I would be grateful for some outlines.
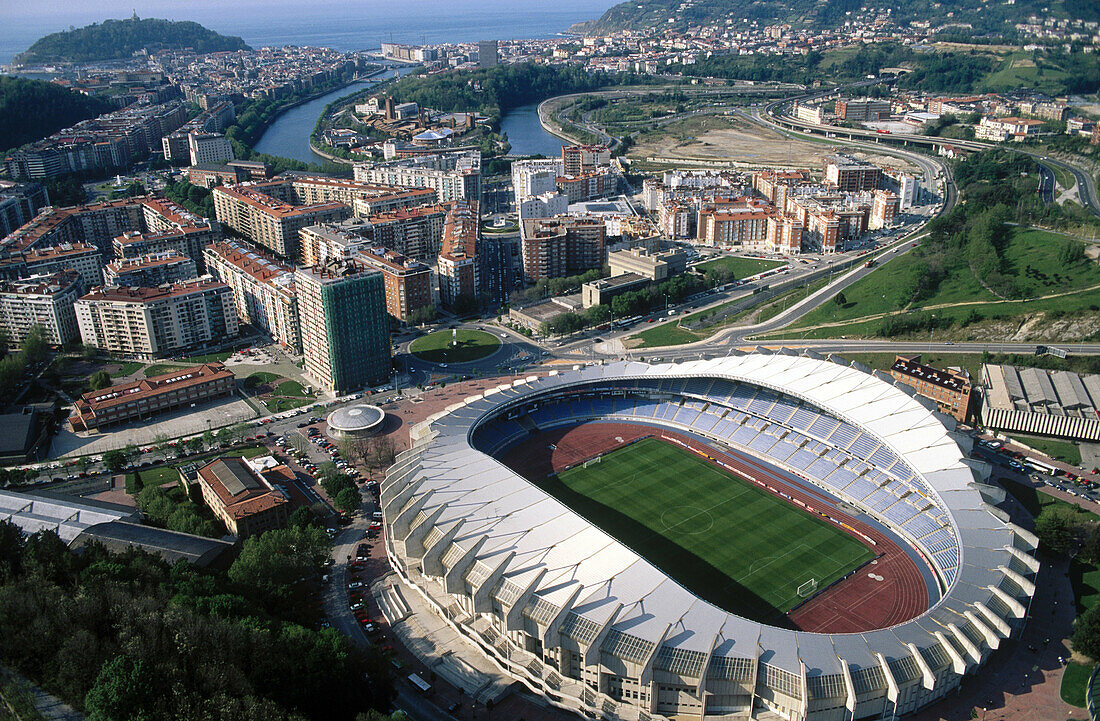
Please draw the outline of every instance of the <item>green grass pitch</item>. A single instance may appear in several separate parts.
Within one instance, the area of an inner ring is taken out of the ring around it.
[[[856,539],[818,518],[676,446],[650,438],[605,455],[600,462],[574,468],[539,482],[540,486],[702,598],[727,610],[762,622],[787,625],[784,614],[804,600],[796,594],[799,586],[813,577],[821,590],[876,555]]]

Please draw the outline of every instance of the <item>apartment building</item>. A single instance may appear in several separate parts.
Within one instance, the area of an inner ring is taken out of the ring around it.
[[[556,190],[567,197],[569,203],[583,202],[589,200],[606,197],[615,193],[618,188],[619,175],[608,168],[604,167],[576,175],[567,175],[559,176],[555,181]]]
[[[225,457],[216,459],[197,470],[196,480],[204,502],[232,535],[243,538],[286,526],[288,521],[290,501],[285,492],[271,482],[270,477],[285,481],[294,479],[293,472],[283,464],[266,468],[242,457]]]
[[[481,282],[478,258],[480,235],[480,222],[477,204],[457,203],[449,210],[445,223],[441,251],[437,260],[440,301],[444,306],[452,306],[461,297],[475,298],[480,290]]]
[[[235,159],[234,152],[229,140],[219,133],[201,133],[193,132],[188,134],[188,144],[190,161],[191,165],[210,163],[224,163]]]
[[[354,169],[355,180],[377,184],[414,188],[429,188],[436,192],[435,202],[471,201],[481,202],[481,153],[475,149],[424,154],[404,159],[374,164],[357,164]]]
[[[76,300],[76,317],[83,343],[121,356],[147,360],[200,350],[220,344],[238,335],[239,327],[231,290],[225,283],[207,277],[158,287],[101,287]]]
[[[568,212],[569,198],[563,193],[554,190],[545,192],[535,196],[528,196],[524,198],[517,204],[516,208],[519,220],[546,218],[562,215]]]
[[[301,205],[293,205],[260,191],[266,186],[261,184],[213,188],[213,194],[217,219],[258,244],[287,259],[296,260],[300,257],[298,231],[302,228],[319,223],[338,221],[350,216],[350,207],[343,202],[336,200],[313,202]]]
[[[49,205],[49,197],[46,188],[38,183],[17,183],[5,180],[0,180],[0,238],[10,234],[29,221],[43,208]]]
[[[340,223],[306,228],[299,232],[304,265],[316,265],[334,257],[349,257],[352,248],[364,246],[383,247],[423,263],[433,263],[440,252],[447,208],[441,205],[427,205],[376,213],[364,218],[352,218]]]
[[[386,309],[390,316],[401,322],[407,321],[409,314],[422,308],[433,305],[432,280],[432,269],[428,265],[389,249],[378,247],[358,251],[354,256],[381,272],[384,277]]]
[[[126,199],[60,208],[48,207],[24,225],[0,240],[0,253],[16,253],[34,248],[79,243],[87,243],[95,246],[105,259],[112,255],[112,239],[124,232],[141,229],[143,222],[141,199]]]
[[[609,167],[611,159],[611,153],[606,145],[575,145],[562,147],[562,162],[563,174],[576,176],[595,171],[599,168]]]
[[[1043,121],[1016,117],[1009,117],[995,118],[988,116],[983,116],[975,128],[975,138],[981,140],[1003,141],[1008,140],[1022,140],[1028,137],[1037,135],[1042,129]]]
[[[953,368],[942,370],[922,364],[920,355],[898,355],[889,372],[894,379],[915,389],[919,394],[936,402],[941,411],[961,422],[965,421],[970,410],[972,386],[969,374],[964,370]]]
[[[511,167],[511,172],[515,203],[518,208],[524,199],[558,191],[556,181],[558,177],[564,174],[564,167],[561,159],[533,159],[514,161]]]
[[[882,169],[868,162],[845,155],[836,155],[824,159],[824,178],[826,184],[842,192],[856,192],[873,190],[879,188],[881,184]]]
[[[861,99],[837,99],[835,106],[835,113],[840,120],[859,122],[877,121],[890,115],[892,108],[889,100],[863,98]]]
[[[188,180],[191,184],[210,189],[218,185],[235,185],[249,180],[249,173],[242,167],[218,163],[203,163],[190,166],[187,170],[188,174]]]
[[[148,287],[175,283],[198,278],[196,263],[192,259],[176,250],[167,250],[131,258],[121,258],[111,262],[104,268],[102,285],[111,286],[144,286]],[[91,288],[95,286],[85,286]]]
[[[57,347],[80,338],[74,306],[82,291],[81,275],[74,271],[66,270],[17,280],[0,281],[0,326],[11,344],[21,343],[31,329],[37,325],[44,329],[47,342]]]
[[[606,227],[603,219],[586,216],[566,216],[557,218],[527,220],[522,225],[521,253],[524,277],[529,282],[535,282],[541,278],[563,277],[601,268],[606,254]]]
[[[868,224],[868,228],[873,230],[893,226],[899,211],[900,200],[896,194],[882,189],[873,191],[871,210]]]
[[[205,251],[207,267],[211,275],[230,287],[239,322],[250,324],[268,334],[276,341],[296,353],[302,353],[301,332],[293,266],[285,264],[241,241],[229,240],[210,246]]]
[[[702,244],[727,249],[741,249],[756,250],[764,248],[767,238],[767,219],[776,213],[776,208],[769,203],[755,199],[743,198],[737,202],[704,207],[699,213],[697,231],[697,241]]]
[[[83,288],[91,288],[104,283],[103,258],[96,247],[84,242],[78,242],[46,247],[37,247],[0,258],[0,278],[12,280],[56,273],[63,270],[75,270],[80,274]]]
[[[391,371],[389,320],[386,307],[384,275],[358,258],[334,260],[322,265],[296,268],[295,283],[298,295],[303,351],[306,372],[324,389],[345,392],[382,382],[389,378]]]
[[[117,424],[146,419],[169,410],[184,408],[213,399],[231,395],[235,389],[235,377],[222,363],[213,362],[196,367],[177,369],[170,372],[130,383],[115,385],[108,388],[83,394],[76,402],[68,421],[72,430],[77,432],[90,431]]]

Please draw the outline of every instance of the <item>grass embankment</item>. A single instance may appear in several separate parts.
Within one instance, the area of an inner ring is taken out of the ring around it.
[[[655,439],[646,439],[603,456],[599,463],[576,467],[538,483],[544,489],[631,548],[645,551],[646,558],[699,596],[729,610],[764,622],[783,623],[783,614],[805,600],[798,595],[798,587],[813,578],[821,590],[875,556],[870,549],[827,522],[784,501],[678,447]]]
[[[1039,230],[1012,229],[1004,251],[1006,275],[1014,279],[1019,290],[1019,298],[1001,299],[984,286],[961,255],[945,268],[945,277],[931,296],[920,301],[918,308],[911,307],[908,295],[928,266],[918,249],[884,265],[844,290],[845,304],[825,303],[783,330],[787,333],[798,330],[808,338],[824,338],[845,335],[875,336],[880,334],[884,317],[920,310],[934,315],[943,322],[950,318],[954,323],[953,328],[943,329],[944,322],[937,323],[936,338],[961,337],[968,325],[985,320],[1013,317],[1042,311],[1062,314],[1097,309],[1098,292],[1092,289],[1100,284],[1100,268],[1094,262],[1080,262],[1067,269],[1051,249],[1066,242],[1064,236]]]
[[[1057,439],[1014,434],[1009,437],[1057,460],[1076,466],[1080,466],[1081,462],[1080,448],[1075,443]]]
[[[726,256],[704,262],[694,266],[694,269],[704,273],[708,270],[721,268],[730,272],[734,280],[745,278],[778,266],[787,265],[787,261],[780,261],[732,256]]]
[[[410,344],[410,351],[419,359],[434,363],[458,363],[475,361],[490,355],[500,348],[502,342],[497,336],[483,331],[458,329],[453,339],[451,330],[443,330],[430,333],[415,340]],[[457,345],[452,346],[452,340],[457,341]]]
[[[630,337],[630,339],[640,339],[641,343],[632,348],[653,348],[688,344],[708,338],[717,332],[738,322],[759,311],[753,321],[757,323],[766,321],[822,288],[828,283],[829,278],[822,278],[808,285],[793,289],[772,298],[761,307],[754,305],[709,323],[704,323],[692,330],[682,326],[711,317],[719,318],[719,314],[731,305],[749,302],[751,297],[734,300],[642,331]]]

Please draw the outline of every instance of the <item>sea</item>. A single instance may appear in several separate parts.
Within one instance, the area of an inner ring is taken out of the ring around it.
[[[98,0],[93,3],[74,3],[70,0],[0,1],[0,64],[5,64],[43,35],[114,18],[136,16],[195,21],[221,34],[239,36],[252,47],[295,45],[323,46],[343,51],[378,49],[383,41],[416,44],[474,42],[479,40],[542,39],[564,33],[573,23],[596,18],[615,2],[611,0],[389,0],[147,0]]]

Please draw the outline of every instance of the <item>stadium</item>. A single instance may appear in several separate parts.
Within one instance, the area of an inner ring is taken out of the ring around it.
[[[413,447],[399,456],[383,484],[382,501],[390,563],[403,581],[505,672],[559,707],[593,718],[847,719],[896,717],[913,712],[952,691],[1024,623],[1034,590],[1036,539],[991,504],[1004,500],[1003,490],[985,483],[990,469],[967,455],[972,441],[907,386],[836,356],[758,351],[715,360],[653,365],[619,362],[523,378],[452,405],[412,429]]]

